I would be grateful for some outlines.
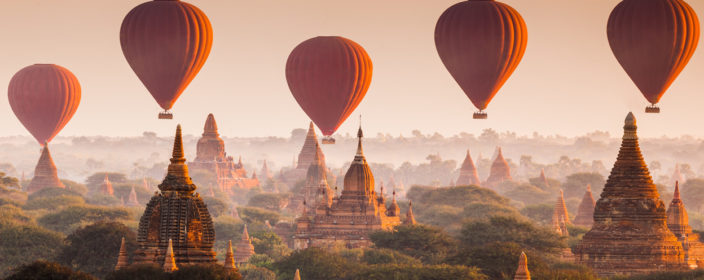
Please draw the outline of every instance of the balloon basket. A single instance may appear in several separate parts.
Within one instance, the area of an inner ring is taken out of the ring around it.
[[[488,118],[488,114],[485,112],[481,111],[479,112],[475,112],[473,115],[473,119],[486,119]]]
[[[327,136],[323,138],[321,142],[323,143],[321,144],[335,144],[336,142],[337,141],[333,138],[329,136]]]
[[[648,106],[645,108],[645,112],[648,113],[660,113],[660,108],[655,105],[651,105],[653,106]]]
[[[158,119],[169,119],[167,120],[173,119],[173,114],[167,111],[163,112],[160,112],[158,116]]]

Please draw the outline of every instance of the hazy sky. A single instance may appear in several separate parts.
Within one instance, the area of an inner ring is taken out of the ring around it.
[[[124,0],[6,0],[0,12],[0,36],[4,37],[0,53],[0,84],[4,89],[14,73],[25,66],[36,63],[55,63],[70,69],[82,83],[83,97],[77,113],[60,135],[139,135],[144,131],[155,131],[160,135],[172,134],[177,122],[183,124],[186,134],[200,134],[207,114],[214,112],[222,134],[229,136],[289,135],[292,128],[307,126],[308,119],[289,92],[284,73],[286,59],[292,49],[303,40],[320,35],[340,35],[356,41],[366,49],[374,63],[373,81],[365,99],[338,132],[353,132],[358,123],[356,116],[361,113],[368,136],[383,132],[408,135],[412,129],[449,135],[464,131],[477,134],[486,128],[530,134],[536,131],[542,134],[578,135],[595,130],[607,130],[617,135],[627,112],[632,109],[638,117],[641,135],[650,136],[704,135],[696,121],[704,119],[704,79],[704,46],[700,48],[661,102],[662,114],[646,115],[642,112],[647,103],[612,55],[606,37],[607,17],[619,0],[504,0],[522,14],[528,26],[528,47],[522,62],[488,108],[489,121],[471,120],[475,109],[445,69],[436,53],[433,36],[436,21],[440,14],[458,0],[357,0],[353,1],[327,0],[192,0],[211,20],[214,30],[214,45],[207,63],[173,108],[175,121],[157,120],[158,106],[129,67],[120,49],[119,31],[122,20],[128,11],[144,1]],[[29,135],[10,110],[7,97],[0,99],[0,135]],[[689,1],[699,15],[704,15],[704,1]]]

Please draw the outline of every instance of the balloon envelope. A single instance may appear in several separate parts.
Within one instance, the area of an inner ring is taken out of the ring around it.
[[[438,53],[444,65],[474,105],[481,110],[485,110],[492,99],[518,66],[525,52],[527,41],[527,29],[524,20],[516,10],[506,4],[494,1],[480,0],[471,0],[458,3],[447,9],[438,20],[435,31],[435,42]]]
[[[632,80],[650,103],[656,104],[687,64],[692,56],[698,44],[700,30],[698,18],[693,9],[685,2],[681,0],[624,0],[615,7],[609,18],[607,29],[608,39],[612,50],[616,58]]]
[[[165,110],[171,109],[178,98],[198,73],[208,58],[212,45],[213,33],[211,25],[206,15],[194,5],[180,1],[161,1],[157,0],[144,3],[131,10],[126,16],[123,21],[120,33],[120,40],[124,56],[133,70],[160,106]]]
[[[373,67],[372,62],[366,51],[358,44],[349,39],[337,36],[317,37],[304,41],[293,50],[288,58],[286,68],[286,77],[291,93],[304,111],[326,136],[332,135],[337,129],[350,115],[363,99],[371,83]]]
[[[79,105],[81,97],[81,88],[78,80],[69,70],[60,66],[51,64],[35,64],[22,69],[13,76],[8,87],[8,97],[12,110],[20,121],[41,145],[51,141],[69,121],[75,113]]]

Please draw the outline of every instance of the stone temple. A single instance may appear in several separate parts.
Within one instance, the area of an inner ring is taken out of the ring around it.
[[[138,247],[134,254],[134,263],[154,263],[160,265],[164,264],[165,256],[169,242],[173,241],[173,255],[177,265],[185,264],[212,263],[216,262],[216,253],[212,250],[215,239],[213,223],[205,203],[196,191],[197,187],[191,180],[189,176],[188,167],[185,163],[180,124],[176,132],[172,156],[166,177],[158,187],[160,191],[155,194],[148,203],[139,223],[137,238]]]
[[[31,181],[26,187],[26,192],[32,193],[45,188],[65,188],[64,184],[59,180],[58,176],[58,172],[56,167],[54,163],[47,144],[45,144],[42,150],[41,155],[35,168],[34,175]]]
[[[383,230],[390,230],[395,226],[401,224],[400,214],[397,204],[395,209],[387,208],[384,199],[375,192],[374,177],[363,153],[362,142],[363,133],[360,127],[358,134],[358,145],[357,152],[344,178],[344,186],[340,196],[320,195],[315,212],[309,213],[304,206],[301,216],[296,219],[297,231],[294,237],[294,249],[301,249],[312,247],[333,247],[341,245],[348,248],[360,248],[372,245],[367,235],[372,231]]]
[[[490,169],[490,174],[486,181],[486,186],[488,187],[495,188],[500,184],[506,181],[511,181],[512,179],[510,172],[510,168],[508,163],[505,159],[502,153],[502,150],[499,146],[498,153]]]
[[[283,173],[280,179],[291,187],[298,182],[305,179],[310,165],[315,162],[325,162],[325,157],[319,145],[313,122],[310,122],[308,131],[302,147],[297,159],[294,163],[294,168]]]
[[[198,169],[207,170],[217,175],[218,189],[222,192],[233,194],[232,188],[249,189],[258,186],[260,182],[255,178],[247,178],[247,172],[244,168],[241,159],[235,164],[233,157],[227,155],[224,143],[218,132],[218,128],[213,114],[209,114],[205,123],[203,133],[197,144],[197,151],[196,158],[188,164],[192,170]]]
[[[593,220],[594,208],[596,203],[593,197],[591,189],[591,185],[587,185],[587,189],[579,206],[577,214],[574,220],[575,225],[589,228],[593,225]]]
[[[667,223],[668,227],[678,239],[682,246],[685,252],[684,261],[689,268],[704,267],[704,245],[700,240],[699,234],[694,233],[688,223],[688,215],[680,195],[679,187],[679,183],[676,181],[674,195],[667,211]]]
[[[575,249],[576,262],[590,267],[599,275],[605,277],[621,274],[630,275],[659,271],[680,270],[686,268],[684,264],[684,250],[677,237],[668,229],[666,208],[657,191],[641,153],[638,142],[636,120],[632,113],[629,113],[625,121],[624,134],[617,159],[594,210],[594,224]]]
[[[462,186],[471,185],[478,186],[480,185],[480,181],[476,167],[474,163],[470,154],[469,150],[467,150],[465,158],[460,169],[460,175],[454,185]]]

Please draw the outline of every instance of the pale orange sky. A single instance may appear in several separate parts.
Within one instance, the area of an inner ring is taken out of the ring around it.
[[[337,132],[353,132],[358,124],[356,116],[362,114],[367,135],[383,132],[408,135],[412,129],[449,135],[463,131],[478,134],[485,128],[530,135],[535,131],[544,134],[580,135],[595,130],[607,130],[617,136],[627,111],[633,110],[638,118],[641,136],[704,135],[697,123],[704,118],[703,103],[704,46],[700,48],[661,102],[662,114],[646,115],[642,112],[647,103],[611,54],[606,36],[607,17],[619,0],[505,0],[523,15],[529,31],[528,47],[522,62],[488,108],[489,121],[471,120],[475,109],[442,65],[434,47],[433,32],[438,15],[458,0],[366,0],[344,1],[318,0],[190,0],[209,16],[214,29],[214,44],[210,57],[200,73],[174,106],[175,121],[156,120],[158,106],[129,67],[120,50],[119,30],[124,14],[143,1],[125,0],[6,0],[0,12],[0,36],[4,37],[0,53],[0,84],[6,97],[7,83],[19,69],[34,63],[55,63],[68,68],[78,77],[83,89],[81,105],[73,119],[59,135],[93,135],[126,136],[139,135],[144,131],[155,131],[160,135],[172,135],[176,123],[182,123],[187,134],[199,134],[208,113],[215,113],[222,134],[229,136],[288,136],[292,128],[305,127],[309,120],[289,93],[284,74],[287,55],[301,41],[320,35],[340,35],[356,41],[366,49],[374,63],[374,76],[369,92],[352,117]],[[0,136],[29,135],[12,113],[6,98],[0,99]],[[689,0],[700,17],[704,14],[704,1]]]

